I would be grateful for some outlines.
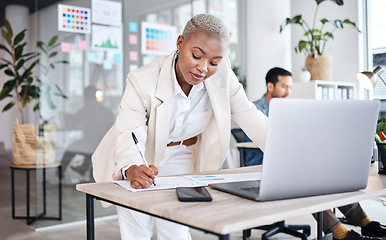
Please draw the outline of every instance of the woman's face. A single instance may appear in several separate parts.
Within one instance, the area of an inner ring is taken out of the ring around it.
[[[215,74],[226,52],[228,45],[228,40],[222,39],[218,36],[211,35],[203,30],[198,30],[187,39],[183,39],[181,35],[177,38],[177,48],[180,52],[180,56],[176,64],[177,80],[181,87],[184,85],[197,85],[214,74]]]

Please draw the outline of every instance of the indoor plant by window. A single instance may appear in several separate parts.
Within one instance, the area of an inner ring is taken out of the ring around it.
[[[27,43],[24,40],[26,29],[14,35],[12,28],[9,22],[5,18],[4,23],[5,29],[1,30],[2,37],[5,39],[6,45],[0,44],[0,50],[5,52],[8,58],[0,58],[0,70],[5,68],[4,72],[10,79],[6,80],[0,92],[0,101],[10,98],[13,99],[2,109],[2,113],[16,106],[17,110],[17,117],[15,118],[13,132],[13,160],[15,164],[25,164],[46,163],[55,161],[56,137],[56,127],[34,124],[26,124],[24,117],[24,109],[30,104],[34,104],[33,111],[39,111],[40,101],[40,95],[41,91],[39,81],[34,81],[34,69],[40,60],[40,54],[33,52],[26,53],[25,48]],[[53,134],[48,134],[48,132],[53,132]],[[55,42],[56,41],[50,40],[50,42]]]
[[[305,64],[306,68],[311,74],[311,80],[332,80],[332,58],[324,55],[325,46],[328,41],[334,39],[334,32],[338,29],[343,29],[345,25],[349,25],[355,28],[359,32],[360,32],[355,23],[348,19],[340,20],[339,19],[329,20],[325,18],[320,18],[317,23],[317,14],[321,3],[328,1],[330,1],[340,6],[344,4],[343,0],[315,0],[316,4],[312,25],[309,25],[305,20],[302,15],[297,15],[291,18],[286,18],[285,22],[280,27],[280,32],[282,32],[285,27],[291,24],[298,24],[303,30],[305,39],[300,40],[295,48],[295,52],[299,53],[304,52],[307,56],[306,62]],[[333,27],[326,30],[327,25]]]

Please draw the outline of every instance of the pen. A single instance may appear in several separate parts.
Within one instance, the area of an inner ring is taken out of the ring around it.
[[[133,131],[132,133],[132,137],[139,153],[140,154],[142,159],[145,166],[149,168],[149,166],[143,154],[142,153],[142,152],[138,143],[138,141]],[[155,182],[153,180],[153,185],[156,186]]]

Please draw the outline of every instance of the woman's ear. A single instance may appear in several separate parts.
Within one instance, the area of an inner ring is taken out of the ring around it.
[[[176,46],[177,44],[177,49],[180,50],[182,46],[183,42],[183,38],[182,35],[179,35],[177,39],[177,43]]]

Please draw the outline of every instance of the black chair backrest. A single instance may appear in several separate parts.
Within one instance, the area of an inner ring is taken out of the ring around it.
[[[234,128],[230,130],[232,131],[231,132],[233,136],[237,142],[245,142],[245,135],[242,129],[238,128]]]

